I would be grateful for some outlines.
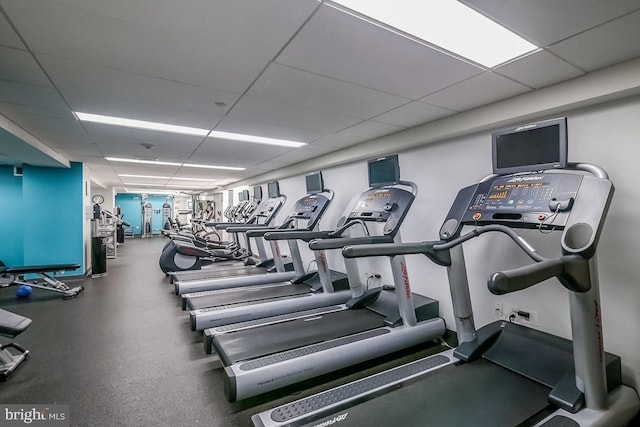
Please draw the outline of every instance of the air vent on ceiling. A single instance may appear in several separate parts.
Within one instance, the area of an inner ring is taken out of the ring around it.
[[[23,167],[19,166],[14,166],[13,176],[23,176]]]

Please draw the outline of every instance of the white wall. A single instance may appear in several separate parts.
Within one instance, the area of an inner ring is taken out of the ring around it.
[[[569,160],[596,163],[608,171],[616,187],[613,203],[601,239],[598,253],[600,276],[605,348],[623,357],[624,378],[634,386],[640,384],[640,340],[634,333],[636,325],[640,324],[640,285],[640,262],[636,259],[640,251],[640,239],[635,235],[640,188],[636,183],[637,160],[640,156],[640,145],[637,141],[640,131],[640,96],[553,115],[568,117],[569,145]],[[475,182],[491,172],[490,131],[428,145],[400,153],[401,178],[417,182],[419,189],[418,197],[401,230],[403,241],[436,240],[439,228],[458,190]],[[486,287],[486,278],[497,270],[516,267],[530,262],[506,236],[485,235],[464,245],[476,324],[481,326],[495,319],[493,310],[497,301],[506,308],[514,307],[539,312],[539,328],[566,337],[571,336],[567,291],[554,279],[518,293],[497,297],[489,293]],[[326,187],[336,191],[335,199],[321,223],[321,229],[332,229],[353,195],[367,189],[366,162],[358,162],[323,170]],[[415,292],[440,300],[441,314],[450,329],[455,328],[445,270],[432,264],[423,256],[409,256],[407,262],[411,283]],[[304,177],[298,176],[280,180],[280,190],[290,198],[278,217],[279,223],[291,209],[295,200],[304,195]],[[523,231],[523,235],[546,256],[559,256],[559,234],[543,235],[536,231]],[[381,271],[384,284],[390,281],[387,259],[370,259],[360,262],[360,272]],[[332,251],[328,260],[332,267],[344,271],[339,251]],[[306,266],[313,259],[310,251],[302,250]],[[393,144],[389,144],[389,153],[393,153]]]

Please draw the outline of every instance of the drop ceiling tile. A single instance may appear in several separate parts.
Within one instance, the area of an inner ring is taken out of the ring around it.
[[[292,149],[288,147],[280,147],[224,140],[209,138],[205,143],[201,145],[191,157],[188,162],[192,163],[240,167],[248,167],[259,163],[267,159],[273,158],[284,154]]]
[[[549,50],[569,62],[586,70],[591,71],[630,59],[640,55],[640,15],[639,11],[607,23],[551,46]]]
[[[48,130],[59,130],[80,135],[85,135],[84,131],[78,122],[75,118],[62,118],[20,113],[9,111],[4,114],[15,123],[26,129],[33,130],[37,129]]]
[[[0,58],[3,58],[0,62],[0,80],[5,80],[23,83],[45,87],[51,87],[51,84],[36,62],[27,51],[19,49],[0,46]]]
[[[315,74],[272,63],[260,77],[247,93],[247,95],[261,100],[309,108],[365,119],[375,116],[392,109],[407,102],[407,99]]]
[[[324,136],[326,132],[321,132],[289,126],[282,126],[248,120],[242,120],[226,117],[216,126],[215,130],[219,131],[239,133],[245,134],[304,142],[309,142]]]
[[[74,116],[68,108],[51,108],[38,106],[34,106],[16,103],[0,102],[0,112],[11,112],[28,115],[36,115],[46,117],[54,118],[71,119],[75,120]]]
[[[179,1],[137,0],[133,2],[126,0],[57,0],[61,3],[81,10],[87,13],[95,14],[150,30],[170,33],[177,37],[188,37],[193,40],[203,40],[209,42],[212,49],[226,48],[233,49],[240,54],[256,56],[270,60],[291,37],[319,5],[318,0],[271,0],[267,2],[261,0],[219,1],[183,0]]]
[[[506,78],[491,72],[486,72],[481,75],[472,78],[431,95],[425,97],[420,100],[430,104],[457,111],[463,111],[484,105],[532,90],[525,86]]]
[[[324,146],[317,144],[313,144],[308,146],[302,147],[256,165],[258,167],[271,170],[280,168],[303,161],[312,159],[318,156],[326,154],[336,150],[336,147]]]
[[[67,158],[71,161],[88,162],[92,162],[95,157],[102,157],[102,153],[95,144],[87,143],[70,143],[66,140],[62,141],[55,141],[55,144],[58,150]]]
[[[526,85],[537,89],[584,74],[582,70],[566,62],[545,50],[540,51],[504,65],[497,68],[494,71],[499,74]]]
[[[347,128],[314,142],[313,145],[320,145],[334,147],[343,148],[390,134],[397,132],[404,128],[374,121],[365,121]]]
[[[97,144],[104,153],[108,156],[118,157],[139,156],[146,159],[153,159],[157,158],[164,161],[172,161],[172,159],[187,159],[201,143],[204,138],[198,137],[147,130],[135,129],[92,123],[84,123],[91,141]],[[153,144],[152,148],[148,149],[142,144]]]
[[[220,116],[208,113],[181,110],[159,105],[148,104],[133,99],[129,100],[111,97],[107,95],[97,97],[90,93],[65,90],[64,94],[65,98],[73,110],[98,114],[130,118],[206,129],[212,129],[218,123]]]
[[[215,102],[223,102],[231,106],[240,96],[231,93],[159,78],[147,76],[110,68],[52,57],[47,55],[37,55],[43,65],[59,90],[64,94],[67,90],[82,93],[95,98],[106,96],[124,101],[161,106],[173,109],[206,113],[222,117],[226,112],[228,107],[215,106]]]
[[[375,121],[402,127],[409,128],[457,113],[455,111],[431,105],[418,101],[413,101],[388,112],[375,117]]]
[[[597,1],[589,1],[586,5],[584,0],[538,0],[534,2],[523,0],[502,1],[498,0],[462,0],[462,2],[468,4],[506,27],[530,40],[539,47],[544,47],[594,27],[615,18],[640,8],[637,0]]]
[[[156,165],[152,165],[128,163],[111,162],[107,160],[107,164],[118,174],[152,175],[167,176],[172,176],[176,174],[180,167],[178,166]]]
[[[480,68],[395,33],[389,31],[327,5],[323,5],[310,21],[275,60],[279,63],[403,97],[416,99],[482,72]]]
[[[4,46],[17,48],[21,49],[25,49],[25,47],[9,23],[5,18],[4,15],[0,14],[0,45]]]
[[[234,20],[234,15],[220,15],[214,19],[216,2],[209,2],[214,11],[210,13],[206,3],[193,1],[188,4],[169,2],[145,2],[150,14],[170,22],[169,28],[135,20],[130,21],[121,19],[127,8],[133,7],[130,2],[119,2],[120,17],[112,17],[102,13],[47,0],[31,0],[27,2],[5,0],[5,7],[32,50],[36,52],[193,84],[241,94],[257,76],[306,17],[301,9],[313,10],[309,0],[297,8],[292,1],[286,2],[296,11],[292,16],[263,2],[254,2],[248,7],[256,9],[254,18],[241,20],[246,13],[247,5],[231,3],[229,7],[240,19]],[[225,26],[219,30],[211,23],[217,20],[226,20]],[[197,15],[199,21],[208,22],[196,28],[191,18]],[[229,37],[224,30],[230,27],[236,27]],[[94,2],[93,7],[98,10],[102,8]],[[253,25],[257,18],[262,24]],[[262,20],[271,15],[272,20]],[[291,21],[293,15],[299,22]]]
[[[35,107],[43,107],[57,109],[67,109],[66,105],[54,89],[21,83],[5,81],[0,81],[0,102],[5,103],[10,103],[27,105]]]
[[[257,99],[245,95],[233,108],[227,118],[239,122],[243,121],[261,123],[288,128],[296,128],[325,133],[331,133],[362,121],[357,118],[338,114],[333,112]]]

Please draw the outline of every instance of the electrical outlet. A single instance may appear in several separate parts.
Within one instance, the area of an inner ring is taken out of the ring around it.
[[[528,310],[518,309],[514,309],[515,313],[515,321],[520,324],[527,326],[538,326],[538,313],[534,311]]]
[[[504,319],[504,308],[502,303],[500,302],[496,302],[495,304],[494,302],[494,307],[493,314],[496,319]]]

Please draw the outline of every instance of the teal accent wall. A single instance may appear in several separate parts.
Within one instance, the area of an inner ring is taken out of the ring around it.
[[[124,215],[124,220],[131,224],[131,229],[135,235],[141,235],[141,195],[128,193],[118,193],[115,197],[115,206],[119,206],[121,210],[121,214]]]
[[[25,213],[22,207],[22,177],[17,177],[13,175],[13,166],[0,166],[0,258],[6,265],[13,266],[23,265],[24,261],[23,252],[23,237],[25,218]]]
[[[22,209],[25,219],[23,252],[25,265],[46,264],[61,264],[76,263],[81,265],[81,269],[66,272],[61,275],[68,276],[82,275],[85,270],[83,259],[84,244],[83,237],[84,212],[83,203],[83,179],[82,164],[72,162],[70,168],[52,168],[23,166]]]
[[[115,205],[121,207],[121,213],[125,215],[124,219],[132,225],[134,235],[138,236],[142,234],[142,198],[141,194],[125,193],[117,193],[115,199]],[[168,198],[164,195],[157,195],[149,194],[148,198],[152,205],[152,230],[154,235],[160,234],[163,226],[162,221],[162,206]]]
[[[166,200],[167,200],[167,196],[161,195],[149,195],[149,200],[152,204],[153,213],[152,216],[152,230],[154,235],[160,234],[162,230],[164,225],[162,222],[162,207]]]

